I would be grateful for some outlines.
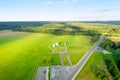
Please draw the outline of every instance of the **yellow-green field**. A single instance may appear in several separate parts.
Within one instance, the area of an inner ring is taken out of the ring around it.
[[[68,49],[69,55],[71,59],[73,64],[76,64],[81,58],[85,53],[88,49],[89,50],[92,45],[92,44],[90,41],[90,37],[81,35],[77,36],[66,35],[62,36],[57,36],[50,34],[32,33],[19,32],[3,31],[5,32],[0,32],[0,80],[31,80],[34,78],[35,72],[38,66],[43,66],[56,65],[60,65],[60,61],[59,56],[57,53],[53,54],[51,54],[51,50],[47,47],[50,45],[51,45],[56,42],[67,42]]]
[[[109,39],[115,42],[120,42],[120,36],[118,37],[108,37]]]

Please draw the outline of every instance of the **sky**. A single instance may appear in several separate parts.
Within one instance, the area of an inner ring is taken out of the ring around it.
[[[116,20],[120,20],[120,0],[0,0],[0,21],[97,21],[105,21],[109,20],[113,21]]]

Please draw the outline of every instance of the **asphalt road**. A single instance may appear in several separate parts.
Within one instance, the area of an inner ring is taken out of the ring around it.
[[[97,48],[98,46],[105,37],[105,35],[102,35],[99,39],[94,45],[84,56],[79,62],[76,66],[74,70],[68,77],[66,80],[74,80],[83,67],[88,60],[92,54]]]

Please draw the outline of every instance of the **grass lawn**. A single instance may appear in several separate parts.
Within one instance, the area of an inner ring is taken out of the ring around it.
[[[60,65],[60,61],[59,56],[56,52],[56,54],[50,54],[51,50],[47,47],[50,45],[51,45],[56,42],[67,42],[68,47],[69,45],[71,45],[68,49],[70,58],[71,58],[73,64],[76,64],[85,53],[92,45],[92,43],[90,43],[90,38],[87,36],[79,35],[81,36],[72,36],[68,35],[60,36],[56,36],[49,34],[31,33],[21,33],[11,32],[6,35],[5,32],[0,33],[0,80],[32,80],[34,77],[35,72],[38,66],[43,66],[56,65]],[[74,44],[79,44],[76,46],[72,44]]]
[[[108,54],[104,55],[103,53],[99,52],[94,52],[92,56],[90,58],[86,64],[77,77],[76,80],[102,80],[98,78],[97,78],[93,71],[91,70],[91,66],[96,65],[100,70],[104,70],[107,74],[109,78],[109,80],[113,80],[112,79],[108,71],[107,72],[107,68],[103,58],[104,57],[107,55],[110,55]]]

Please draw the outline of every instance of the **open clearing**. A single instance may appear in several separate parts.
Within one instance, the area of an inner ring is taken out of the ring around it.
[[[51,50],[47,47],[50,45],[51,45],[56,42],[67,42],[68,48],[68,53],[70,57],[73,64],[76,64],[81,58],[85,53],[86,52],[89,50],[92,45],[91,41],[90,43],[90,38],[87,36],[80,35],[78,36],[65,35],[63,36],[57,36],[49,34],[33,33],[24,33],[16,34],[16,32],[10,32],[10,34],[2,36],[0,36],[0,80],[30,80],[34,79],[35,74],[38,67],[41,66],[59,65],[60,65],[60,63],[59,54],[50,54]],[[1,32],[0,35],[5,34],[5,32]],[[72,44],[77,44],[79,45],[75,45]],[[70,45],[73,45],[72,47]]]

